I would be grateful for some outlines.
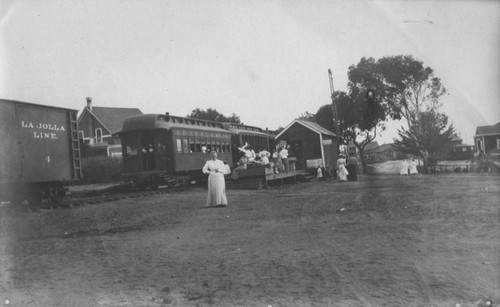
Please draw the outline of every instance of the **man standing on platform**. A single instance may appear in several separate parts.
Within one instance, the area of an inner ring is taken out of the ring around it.
[[[288,146],[284,146],[279,153],[284,169],[285,172],[288,172],[289,170],[288,153],[289,144]]]

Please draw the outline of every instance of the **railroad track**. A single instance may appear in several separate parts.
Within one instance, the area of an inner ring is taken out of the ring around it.
[[[20,205],[12,204],[8,204],[7,207],[14,207],[36,212],[61,209],[71,209],[88,205],[93,205],[116,201],[122,199],[134,198],[160,194],[174,193],[184,191],[189,188],[189,186],[167,187],[169,186],[160,187],[156,189],[146,190],[138,191],[140,190],[128,190],[131,188],[124,186],[116,186],[103,190],[89,190],[82,192],[73,192],[65,197],[63,201],[59,203],[48,202],[44,201],[39,205],[34,205],[24,204]]]

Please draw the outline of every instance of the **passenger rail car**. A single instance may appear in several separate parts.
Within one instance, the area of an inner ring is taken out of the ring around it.
[[[203,178],[201,170],[205,163],[209,158],[210,151],[218,151],[218,158],[232,165],[231,144],[231,133],[220,123],[210,121],[157,114],[146,114],[128,118],[124,121],[122,130],[116,133],[121,138],[124,171],[123,180],[134,182],[139,188],[155,188],[161,185],[174,185],[186,183],[185,181],[195,180]]]
[[[140,188],[155,188],[161,185],[177,185],[189,183],[193,180],[199,182],[205,181],[207,177],[202,174],[201,170],[205,163],[210,157],[209,152],[214,151],[218,152],[218,158],[233,167],[240,157],[241,153],[238,149],[247,142],[253,146],[256,151],[264,148],[269,150],[271,136],[256,127],[173,116],[168,114],[148,114],[131,117],[124,121],[122,130],[116,133],[121,138],[124,173],[122,179],[133,183]]]
[[[77,111],[69,109],[35,104],[10,100],[0,99],[0,138],[2,142],[0,149],[0,201],[20,202],[27,200],[32,204],[38,204],[44,199],[54,202],[61,202],[65,194],[64,184],[72,180],[81,179],[80,152],[76,119]]]
[[[264,132],[262,128],[240,124],[224,123],[224,127],[231,133],[232,155],[233,161],[236,163],[239,159],[242,153],[237,149],[243,147],[246,143],[250,144],[256,153],[263,149],[270,151],[273,142],[271,137],[269,133]]]

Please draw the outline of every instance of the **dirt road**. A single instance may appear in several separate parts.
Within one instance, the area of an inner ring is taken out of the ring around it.
[[[362,177],[359,182],[338,183],[333,181],[301,183],[281,189],[257,190],[228,190],[228,208],[204,208],[206,190],[197,187],[185,192],[150,196],[76,208],[36,212],[28,212],[8,207],[0,207],[0,306],[141,306],[456,306],[476,306],[490,298],[496,306],[500,305],[499,176],[451,175],[402,177],[396,176]]]

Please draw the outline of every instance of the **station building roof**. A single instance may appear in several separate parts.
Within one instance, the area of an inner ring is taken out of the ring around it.
[[[319,134],[328,135],[336,138],[336,134],[327,129],[320,125],[314,122],[302,119],[296,119],[293,121],[288,125],[277,135],[276,135],[275,139],[277,139],[286,131],[292,126],[297,123]]]

